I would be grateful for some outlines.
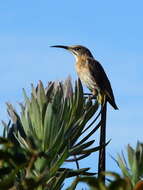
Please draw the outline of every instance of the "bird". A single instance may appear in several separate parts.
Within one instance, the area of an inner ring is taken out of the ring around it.
[[[62,48],[67,50],[71,52],[74,56],[76,60],[76,64],[75,65],[78,76],[82,83],[86,85],[88,89],[92,92],[92,95],[97,97],[98,102],[103,105],[106,101],[107,102],[116,110],[118,109],[114,96],[110,81],[109,80],[100,62],[95,59],[89,49],[81,45],[66,46],[62,45],[55,45],[50,47],[58,48]]]

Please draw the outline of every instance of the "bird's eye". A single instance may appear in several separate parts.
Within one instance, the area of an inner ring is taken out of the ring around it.
[[[78,47],[74,49],[76,50],[74,51],[78,51],[82,48]]]

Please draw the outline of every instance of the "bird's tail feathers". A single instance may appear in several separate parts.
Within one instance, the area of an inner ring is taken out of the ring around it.
[[[99,92],[101,93],[98,93],[97,98],[98,103],[102,105],[104,105],[106,101],[110,103],[108,104],[112,104],[110,105],[116,110],[118,110],[118,108],[115,102],[114,96],[112,97],[107,93],[103,92]]]
[[[115,110],[118,110],[118,108],[115,102],[115,99],[112,99],[108,96],[106,96],[107,101],[108,101]]]
[[[104,105],[106,100],[108,102],[109,102],[114,109],[117,110],[118,110],[118,108],[115,102],[114,95],[112,98],[108,93],[100,92],[97,96],[97,100],[99,104]]]

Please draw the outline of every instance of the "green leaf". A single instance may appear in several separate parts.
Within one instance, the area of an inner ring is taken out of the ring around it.
[[[40,108],[40,112],[42,112],[43,106],[46,102],[47,100],[47,98],[45,92],[44,87],[41,81],[39,81],[37,92],[37,100]]]
[[[130,177],[130,174],[123,161],[120,155],[118,155],[117,161],[119,165],[119,167],[120,167],[122,171],[124,176],[126,177],[126,176]]]
[[[80,141],[79,142],[77,145],[82,144],[83,143],[91,137],[98,129],[101,125],[101,121],[95,126],[97,127],[95,127],[90,131],[88,135],[87,135]]]
[[[130,165],[131,168],[133,164],[133,159],[135,155],[134,149],[133,149],[129,144],[127,148],[128,156],[128,161]]]
[[[68,156],[68,152],[67,147],[60,156],[59,154],[59,157],[55,164],[51,167],[50,171],[50,175],[52,176],[55,175],[55,174],[63,163],[64,163],[65,160]]]
[[[94,143],[94,140],[88,142],[87,143],[78,145],[79,146],[76,145],[70,150],[71,154],[75,154],[82,151],[86,148],[90,146]]]
[[[67,176],[67,170],[66,170],[62,172],[61,173],[59,177],[58,176],[54,185],[53,184],[53,189],[56,190],[58,190],[62,188],[60,187],[64,184],[63,183]]]

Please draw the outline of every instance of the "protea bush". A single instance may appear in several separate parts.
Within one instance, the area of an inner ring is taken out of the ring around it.
[[[84,168],[78,168],[78,162],[88,156],[92,153],[99,150],[99,146],[95,147],[92,140],[90,138],[97,130],[100,126],[100,122],[95,124],[97,117],[90,124],[89,122],[93,117],[98,109],[98,103],[90,98],[84,96],[83,89],[80,80],[76,81],[74,90],[72,86],[71,81],[69,78],[64,82],[50,82],[45,89],[41,81],[36,88],[32,85],[31,97],[27,97],[25,90],[23,90],[24,96],[24,103],[20,103],[20,112],[16,111],[11,104],[7,104],[8,112],[11,121],[7,124],[3,121],[4,129],[3,139],[1,138],[1,171],[3,171],[3,175],[0,175],[0,189],[10,189],[30,190],[34,189],[41,190],[61,190],[66,178],[76,176],[77,178],[80,176],[91,176],[95,174],[89,172],[88,166]],[[64,162],[76,162],[77,166],[75,170],[63,167]]]
[[[122,155],[118,155],[117,163],[120,168],[122,172],[123,176],[129,178],[131,182],[133,187],[134,187],[136,183],[140,181],[140,184],[142,184],[142,190],[143,188],[143,181],[140,180],[143,180],[143,143],[138,142],[136,147],[135,149],[129,145],[128,144],[127,151],[127,158],[129,159],[125,159],[123,152]]]
[[[50,82],[45,89],[41,81],[36,88],[32,85],[31,95],[29,98],[23,89],[24,99],[23,103],[20,103],[20,111],[17,112],[11,104],[7,102],[7,109],[10,119],[9,123],[2,122],[4,126],[3,137],[0,137],[0,190],[58,190],[65,189],[63,186],[66,178],[75,177],[73,181],[66,190],[75,190],[79,182],[86,183],[91,190],[143,190],[143,144],[138,142],[136,149],[133,149],[129,144],[128,149],[128,163],[123,154],[118,156],[117,162],[122,171],[122,176],[112,172],[105,172],[99,177],[89,171],[88,165],[83,168],[79,168],[79,162],[93,153],[104,147],[96,146],[91,137],[98,129],[101,125],[101,122],[99,118],[101,111],[98,111],[98,104],[96,100],[84,95],[82,86],[80,80],[76,81],[74,89],[69,78],[64,82]],[[75,170],[68,167],[67,162],[70,163],[75,162],[77,167]],[[106,183],[103,183],[102,176],[106,174]],[[96,173],[96,168],[94,168]]]

